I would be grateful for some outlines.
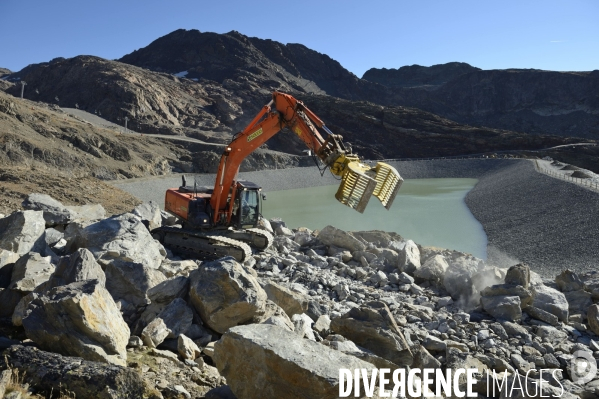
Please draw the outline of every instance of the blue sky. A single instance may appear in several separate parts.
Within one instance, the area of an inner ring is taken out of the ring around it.
[[[0,66],[16,71],[32,63],[44,62],[56,57],[71,57],[84,54],[116,59],[174,30],[181,28],[224,33],[235,30],[249,36],[272,39],[284,43],[301,43],[312,49],[330,56],[359,77],[370,67],[393,68],[415,64],[428,66],[453,61],[461,61],[485,69],[522,68],[580,71],[599,69],[599,0],[506,0],[500,1],[478,0],[397,0],[339,1],[335,0],[279,1],[196,0],[142,1],[0,0]]]

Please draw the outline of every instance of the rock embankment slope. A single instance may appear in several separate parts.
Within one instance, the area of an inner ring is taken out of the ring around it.
[[[489,260],[496,261],[506,254],[513,258],[530,263],[537,270],[553,274],[565,267],[579,271],[597,270],[599,255],[599,194],[593,191],[569,182],[547,176],[535,171],[533,162],[521,161],[511,166],[480,177],[478,184],[466,195],[466,202],[472,213],[482,224],[487,234]]]

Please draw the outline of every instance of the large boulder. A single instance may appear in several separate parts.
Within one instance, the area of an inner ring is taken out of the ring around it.
[[[75,220],[77,216],[76,212],[67,208],[60,202],[48,195],[37,193],[32,193],[23,201],[22,206],[25,209],[29,210],[42,211],[45,222],[47,226],[52,226],[62,224],[67,224]]]
[[[27,210],[15,212],[8,216],[0,219],[0,249],[4,249],[22,255],[32,251],[41,251],[45,246],[45,242],[43,236],[45,229],[45,222],[42,211]]]
[[[529,266],[523,263],[522,263],[509,267],[506,273],[505,280],[505,284],[520,285],[524,287],[524,288],[528,288],[530,284],[531,280],[531,275]]]
[[[584,283],[578,275],[574,272],[567,269],[555,277],[555,281],[559,289],[563,292],[567,292],[580,290],[584,288]]]
[[[580,290],[570,291],[563,293],[568,303],[568,309],[570,315],[577,314],[585,315],[587,313],[588,309],[593,303],[591,294],[581,289]]]
[[[66,229],[65,236],[71,251],[81,248],[88,248],[100,263],[105,264],[116,261],[137,263],[152,269],[158,269],[166,255],[165,249],[158,241],[154,240],[147,228],[143,224],[140,218],[129,213],[108,218],[81,228]]]
[[[162,218],[160,206],[154,201],[149,201],[151,202],[143,203],[135,207],[132,213],[138,216],[148,227],[150,231],[156,228],[161,227],[162,223]]]
[[[537,284],[531,287],[533,298],[532,306],[539,308],[557,316],[560,321],[567,322],[569,314],[569,304],[564,294],[550,287],[548,287],[542,284]]]
[[[67,355],[81,357],[87,360],[106,362],[125,366],[127,357],[126,348],[129,339],[130,331],[108,291],[96,280],[86,280],[55,288],[31,302],[22,321],[27,337],[34,341],[42,349]]]
[[[148,291],[167,279],[160,271],[140,263],[126,262],[116,260],[107,264],[105,268],[106,280],[106,287],[115,300],[124,300],[136,307],[144,306],[150,303],[148,296]]]
[[[54,353],[46,352],[30,346],[15,345],[4,351],[4,356],[0,358],[0,369],[7,367],[3,362],[7,361],[11,368],[18,370],[20,375],[26,376],[27,382],[38,390],[48,392],[60,392],[67,391],[73,393],[78,398],[110,399],[137,398],[145,397],[149,390],[145,383],[141,374],[135,369],[79,359]]]
[[[173,339],[178,337],[189,329],[193,320],[193,311],[182,298],[176,298],[157,315],[156,319],[146,326],[142,332],[142,339],[149,347],[156,347],[166,339],[169,338]]]
[[[374,365],[309,340],[299,338],[297,334],[272,325],[262,324],[232,327],[215,345],[213,358],[219,371],[226,379],[229,386],[237,398],[242,399],[260,398],[265,399],[295,398],[310,399],[338,398],[340,390],[339,383],[340,369],[374,369]]]
[[[417,245],[411,240],[407,240],[405,244],[399,253],[398,269],[403,272],[413,274],[417,269],[421,267],[420,251]]]
[[[512,322],[521,320],[522,316],[520,296],[509,296],[499,295],[497,296],[493,296],[481,297],[481,304],[484,310],[496,319],[510,321]]]
[[[263,287],[269,299],[275,303],[283,309],[289,317],[291,317],[296,314],[302,314],[308,310],[309,297],[303,294],[273,282],[269,282]]]
[[[386,359],[400,366],[407,366],[411,365],[413,361],[413,357],[405,338],[397,325],[393,316],[385,303],[376,301],[368,303],[364,306],[352,308],[349,312],[342,316],[331,321],[330,329],[334,332],[343,336],[381,357]]]
[[[50,278],[47,285],[47,289],[53,288],[58,286],[67,285],[74,282],[94,279],[99,281],[102,286],[105,286],[106,280],[106,276],[100,265],[96,261],[92,253],[84,247],[76,251],[71,255],[61,258],[54,272]]]
[[[322,229],[319,233],[317,237],[320,241],[326,245],[332,245],[350,250],[351,252],[358,251],[363,251],[365,248],[365,244],[348,232],[341,230],[329,225]]]
[[[483,268],[480,261],[464,257],[460,257],[450,262],[449,268],[446,270],[443,282],[444,287],[454,300],[462,300],[465,304],[469,304],[471,300],[478,301],[479,297],[475,297],[477,293],[476,287],[475,287],[471,278]]]
[[[419,268],[414,271],[414,277],[423,280],[429,281],[434,284],[442,283],[446,272],[449,267],[443,255],[436,255],[424,261],[426,262]]]
[[[193,271],[190,275],[190,298],[193,305],[200,315],[205,324],[214,330],[222,334],[231,327],[250,322],[263,313],[266,305],[267,295],[254,276],[247,272],[231,257],[226,257],[221,259],[203,264],[198,270]]]
[[[55,270],[55,266],[50,263],[50,257],[42,257],[39,253],[31,252],[21,257],[14,265],[12,275],[10,287],[11,289],[18,290],[24,293],[30,292],[40,285],[48,280]]]
[[[0,288],[7,288],[10,284],[12,276],[12,272],[14,267],[15,262],[19,259],[19,255],[11,251],[0,249]]]
[[[106,217],[106,212],[101,204],[85,204],[87,205],[75,206],[66,206],[67,209],[71,211],[76,213],[76,221],[87,224],[101,220]]]

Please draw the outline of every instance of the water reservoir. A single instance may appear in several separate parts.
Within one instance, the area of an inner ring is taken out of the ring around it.
[[[365,212],[361,214],[340,204],[334,197],[337,186],[326,186],[269,192],[263,206],[263,213],[266,218],[281,217],[290,228],[305,227],[312,229],[321,229],[328,224],[347,231],[374,230],[393,231],[422,245],[454,249],[472,254],[480,258],[486,259],[486,251],[487,239],[481,224],[473,217],[464,202],[464,196],[476,185],[477,179],[457,178],[459,179],[423,179],[405,180],[393,204],[391,210],[387,211],[376,198],[372,198]]]

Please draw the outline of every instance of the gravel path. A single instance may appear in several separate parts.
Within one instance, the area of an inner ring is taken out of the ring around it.
[[[599,264],[599,194],[571,183],[535,172],[532,161],[512,159],[479,159],[471,160],[391,161],[405,179],[428,178],[478,178],[479,182],[466,198],[466,203],[475,217],[481,222],[487,235],[489,259],[501,265],[511,265],[518,261],[525,261],[536,271],[547,277],[553,277],[567,267],[577,271],[596,269]],[[261,184],[266,192],[271,191],[336,184],[336,179],[327,171],[322,178],[315,167],[241,173],[242,178]],[[180,175],[110,182],[114,185],[146,201],[153,200],[163,205],[166,188],[177,187],[182,183]],[[200,175],[195,177],[199,185],[213,185],[215,175]],[[193,184],[193,176],[188,176],[188,184]]]

